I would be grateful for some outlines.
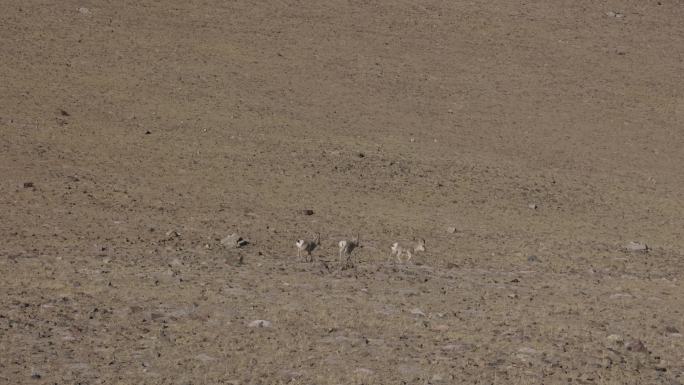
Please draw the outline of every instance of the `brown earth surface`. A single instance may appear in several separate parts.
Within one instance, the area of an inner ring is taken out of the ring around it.
[[[282,1],[1,1],[0,22],[0,384],[684,384],[684,192],[684,8],[679,1]],[[392,242],[424,237],[428,249],[405,264],[387,259]],[[294,241],[321,232],[323,241],[310,264],[297,257]],[[352,253],[353,266],[341,269],[336,242],[359,232],[362,246]],[[219,240],[235,232],[251,242],[242,248],[224,247]],[[647,253],[625,250],[630,241],[647,243]],[[265,327],[249,327],[254,320],[267,320]]]

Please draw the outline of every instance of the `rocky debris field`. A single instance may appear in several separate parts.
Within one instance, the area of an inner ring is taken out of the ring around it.
[[[684,225],[684,83],[676,81],[684,71],[684,9],[676,2],[445,2],[291,1],[252,3],[243,1],[87,2],[67,1],[56,4],[8,0],[0,18],[0,383],[15,384],[684,384],[684,245],[681,236]],[[423,238],[426,247],[403,264],[390,257],[392,243],[410,244]],[[339,240],[361,239],[348,264],[339,262]],[[297,239],[313,240],[319,232],[321,241],[311,256],[298,257]]]

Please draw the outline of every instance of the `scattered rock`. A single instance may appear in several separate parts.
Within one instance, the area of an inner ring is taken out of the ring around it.
[[[666,333],[672,334],[676,334],[680,332],[679,331],[676,327],[671,326],[667,326],[665,329]]]
[[[509,297],[507,298],[516,299],[518,298],[518,295],[515,293],[509,293],[507,296]]]
[[[150,135],[151,133],[151,131],[150,130],[146,130],[145,133],[145,135]]]
[[[31,378],[34,379],[38,379],[42,378],[42,375],[39,373],[34,371],[31,375]]]
[[[248,241],[245,240],[237,234],[233,232],[233,234],[223,238],[220,242],[223,246],[239,248],[244,246],[248,244]]]
[[[61,115],[67,117],[71,115],[66,111],[62,109],[60,109],[60,113]]]
[[[167,240],[169,240],[174,238],[178,238],[182,235],[180,233],[174,230],[170,230],[165,233],[165,235]]]
[[[89,15],[91,12],[88,8],[84,7],[80,7],[78,10],[79,13],[85,15]]]
[[[529,262],[538,262],[540,261],[538,257],[534,255],[530,255],[530,257],[529,255],[527,259],[528,261]]]
[[[34,187],[34,183],[32,182],[24,182],[23,185],[24,188],[32,188]]]
[[[410,314],[421,316],[426,316],[426,315],[421,309],[417,308],[414,308],[410,310]]]
[[[647,252],[649,249],[648,245],[644,244],[646,243],[636,242],[633,241],[628,243],[625,247],[627,251],[632,252]]]
[[[272,323],[270,321],[264,320],[254,320],[248,324],[248,327],[257,328],[270,328],[272,327]]]
[[[446,228],[446,231],[451,234],[452,234],[456,233],[457,229],[457,228],[453,226],[450,226]]]
[[[627,341],[625,344],[625,348],[629,351],[644,353],[648,352],[648,351],[646,347],[641,340],[637,339],[632,339],[634,340]]]
[[[306,216],[310,216],[314,214],[314,211],[310,209],[301,209],[303,210],[299,210],[299,213]]]
[[[529,206],[528,207],[531,209],[536,210],[538,207],[539,206],[535,203],[531,203],[527,205]]]
[[[356,155],[360,158],[364,158],[365,156],[365,154],[361,152],[360,152]]]

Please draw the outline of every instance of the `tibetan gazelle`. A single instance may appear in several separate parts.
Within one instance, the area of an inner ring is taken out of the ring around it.
[[[320,246],[320,233],[316,233],[316,238],[313,240],[309,240],[301,239],[297,240],[296,245],[298,252],[298,257],[301,258],[303,252],[307,254],[305,260],[309,263],[312,259],[312,252]]]
[[[408,263],[410,261],[414,254],[425,251],[425,240],[421,238],[418,242],[411,244],[406,244],[397,242],[393,243],[391,247],[390,258],[396,257],[398,262],[402,264],[402,255],[406,256],[404,263]]]

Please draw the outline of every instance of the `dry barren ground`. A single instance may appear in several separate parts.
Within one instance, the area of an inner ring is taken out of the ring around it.
[[[0,9],[0,384],[684,384],[684,241],[684,172],[684,9],[679,1],[270,1],[73,1],[51,2],[2,0]],[[388,262],[392,241],[425,237],[428,249],[408,265]],[[360,232],[363,246],[354,252],[354,268],[338,269],[336,241]],[[321,231],[324,241],[311,264],[296,259],[295,239]],[[251,243],[240,249],[220,245],[220,239],[236,231]],[[625,247],[630,240],[648,243],[649,252],[628,252]]]

